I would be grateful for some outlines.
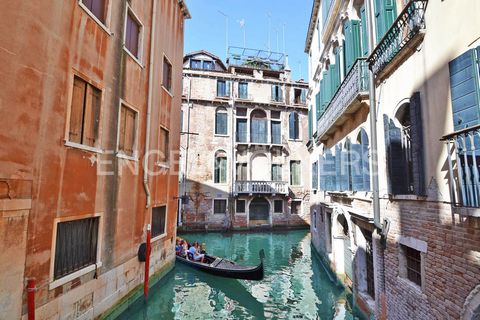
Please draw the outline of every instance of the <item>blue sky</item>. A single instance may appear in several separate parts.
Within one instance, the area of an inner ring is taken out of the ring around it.
[[[304,51],[306,36],[313,0],[242,0],[238,1],[226,0],[187,0],[187,4],[193,19],[186,21],[185,36],[185,53],[203,49],[211,52],[220,57],[224,62],[226,53],[225,18],[219,11],[228,15],[228,21],[229,45],[243,47],[243,30],[240,25],[242,20],[244,21],[245,35],[245,47],[250,48],[268,50],[269,15],[270,17],[270,45],[271,51],[277,51],[277,42],[279,51],[283,53],[283,25],[285,25],[285,50],[289,58],[289,63],[294,79],[307,78],[308,74],[308,58]]]

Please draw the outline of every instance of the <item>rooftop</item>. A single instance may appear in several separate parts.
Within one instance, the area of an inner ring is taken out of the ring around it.
[[[227,62],[228,66],[243,67],[247,68],[262,69],[276,71],[281,71],[285,70],[287,66],[285,56],[283,53],[254,49],[235,47],[230,46],[228,50],[228,55]]]

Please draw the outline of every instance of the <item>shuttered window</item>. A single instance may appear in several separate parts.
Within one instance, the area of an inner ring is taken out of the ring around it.
[[[170,149],[169,148],[169,131],[162,127],[160,129],[160,143],[159,147],[160,151],[159,156],[159,161],[162,162],[168,162]]]
[[[237,119],[236,142],[247,142],[247,119]]]
[[[279,85],[272,85],[271,90],[271,97],[272,101],[278,102],[282,102],[283,100],[283,91],[281,86]]]
[[[244,181],[248,180],[247,173],[247,163],[237,163],[236,170],[236,180],[239,181]]]
[[[272,164],[271,171],[271,172],[272,178],[271,176],[272,181],[282,181],[282,165],[280,164]]]
[[[312,170],[311,174],[312,180],[312,189],[317,189],[318,187],[318,162],[314,162],[312,165]]]
[[[239,94],[239,98],[242,99],[248,99],[248,83],[246,82],[239,82],[238,86]]]
[[[69,141],[93,147],[96,146],[98,140],[101,102],[101,91],[80,78],[75,76],[74,79],[69,127]]]
[[[361,41],[362,55],[363,57],[367,57],[369,55],[369,51],[368,42],[369,41],[367,24],[366,13],[365,5],[363,5],[360,10],[361,20]]]
[[[237,199],[236,202],[236,213],[245,213],[245,200],[243,200]]]
[[[221,199],[217,199],[215,200],[214,201],[214,214],[226,214],[227,204],[227,200]]]
[[[299,139],[299,118],[298,113],[294,112],[291,112],[289,116],[289,138],[292,139]]]
[[[140,49],[139,51],[140,42],[139,44],[140,36],[141,26],[131,10],[129,8],[127,15],[126,21],[125,40],[125,46],[130,53],[138,59],[140,58],[139,55]]]
[[[217,152],[215,158],[214,179],[214,183],[226,183],[227,181],[227,160],[226,153],[222,151],[218,151],[220,152]]]
[[[323,80],[321,80],[320,86],[320,90],[316,95],[315,99],[316,103],[316,119],[319,120],[323,112],[322,108],[321,107],[321,97],[323,86]]]
[[[374,0],[374,11],[376,31],[376,38],[378,43],[381,39],[389,29],[395,20],[397,16],[396,7],[396,0]]]
[[[167,89],[170,93],[171,92],[172,86],[172,67],[170,62],[164,56],[163,65],[163,76],[162,83],[163,87]]]
[[[91,218],[62,222],[57,223],[55,251],[54,272],[54,279],[58,279],[74,272],[80,270],[97,262],[98,229],[99,227],[99,217]]]
[[[313,106],[310,108],[308,112],[308,124],[309,140],[311,140],[313,136],[313,114],[312,110]]]
[[[293,185],[301,185],[301,168],[300,166],[301,162],[299,161],[290,161],[290,184]]]
[[[320,157],[319,161],[320,165],[319,169],[320,173],[320,189],[324,191],[331,191],[336,190],[337,182],[337,178],[339,181],[340,176],[337,177],[336,168],[336,156],[332,154],[331,150],[327,149],[324,154],[324,155]]]
[[[135,146],[137,130],[136,126],[137,112],[130,108],[122,104],[121,106],[120,119],[119,142],[118,148],[120,152],[126,155],[130,156],[134,156],[135,150],[134,151]]]
[[[450,80],[451,96],[454,130],[456,131],[479,124],[480,122],[480,46],[475,49],[469,50],[450,62],[449,64]]]
[[[231,82],[230,81],[222,80],[217,80],[217,96],[220,97],[229,97],[230,95]]]
[[[276,144],[281,144],[281,122],[279,121],[271,121],[271,143]]]
[[[101,21],[104,25],[106,21],[107,1],[105,0],[82,0],[83,5],[100,21]]]
[[[215,134],[227,135],[228,133],[228,126],[227,128],[228,117],[227,110],[224,108],[219,108],[216,110],[215,117]]]
[[[166,206],[160,206],[158,207],[153,207],[152,210],[152,224],[151,229],[152,237],[160,236],[166,232],[165,226],[166,224]]]
[[[358,58],[362,55],[361,48],[360,23],[360,21],[356,20],[347,20],[344,25],[345,47],[345,57],[346,75],[353,66],[357,58]]]
[[[250,131],[251,139],[250,141],[254,143],[267,143],[268,133],[268,122],[264,113],[263,113],[259,111],[257,112],[252,112],[251,117]]]

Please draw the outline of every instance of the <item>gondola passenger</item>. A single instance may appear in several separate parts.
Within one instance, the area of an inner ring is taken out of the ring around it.
[[[204,263],[205,255],[200,253],[198,249],[198,243],[195,242],[195,245],[191,246],[189,250],[190,253],[195,261],[199,261],[203,263]]]

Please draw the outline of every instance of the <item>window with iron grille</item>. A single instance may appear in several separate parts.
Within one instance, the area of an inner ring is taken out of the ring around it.
[[[101,22],[105,25],[106,19],[107,5],[107,1],[105,0],[82,0],[82,4]]]
[[[69,126],[69,141],[72,142],[88,146],[95,147],[98,143],[100,117],[101,99],[101,91],[75,75],[74,81]]]
[[[274,200],[274,213],[283,213],[283,200]]]
[[[405,273],[406,278],[419,286],[423,285],[422,284],[421,269],[421,252],[405,245],[400,245],[405,259],[406,275]]]
[[[237,199],[236,202],[236,212],[239,213],[245,213],[245,200],[243,200]]]
[[[140,40],[141,30],[142,26],[141,25],[131,10],[129,9],[127,13],[126,21],[125,36],[125,47],[135,58],[140,59]]]
[[[120,152],[126,155],[130,156],[134,156],[135,152],[135,146],[137,130],[137,125],[136,120],[138,115],[136,111],[122,104],[121,107],[119,129],[119,141],[118,148]]]
[[[55,280],[94,264],[97,262],[98,229],[99,227],[99,217],[60,222],[57,224],[56,239],[54,269],[54,278]]]
[[[163,79],[162,84],[164,88],[171,92],[172,86],[172,66],[171,64],[166,57],[164,57],[163,66]]]
[[[226,214],[227,202],[227,200],[223,199],[217,199],[215,200],[214,201],[214,214]]]
[[[366,269],[367,277],[366,275],[367,285],[367,292],[374,300],[375,298],[374,273],[373,252],[372,237],[370,232],[363,232],[364,235],[366,239]]]
[[[166,206],[158,206],[160,207],[156,207],[152,208],[152,224],[151,229],[152,237],[160,236],[161,235],[165,233],[166,215]]]

